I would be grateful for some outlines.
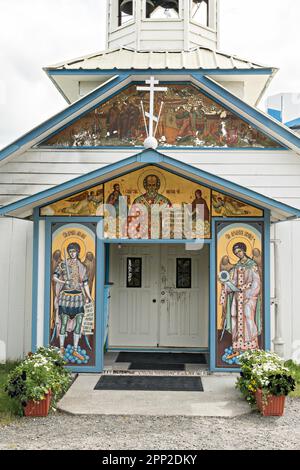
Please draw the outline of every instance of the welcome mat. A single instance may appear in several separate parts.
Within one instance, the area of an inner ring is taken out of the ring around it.
[[[130,376],[104,375],[100,379],[93,390],[111,390],[144,391],[174,391],[197,392],[203,392],[203,385],[200,377],[172,376]]]
[[[121,362],[137,364],[141,363],[144,364],[150,363],[159,365],[164,364],[201,364],[206,365],[207,363],[206,354],[202,353],[163,353],[155,352],[151,353],[134,351],[135,352],[120,352],[116,360],[117,363]]]
[[[157,363],[145,363],[139,362],[135,363],[135,362],[130,365],[128,370],[154,370],[175,371],[184,371],[185,369],[185,365],[183,364],[166,364],[162,363],[162,364],[155,362]]]

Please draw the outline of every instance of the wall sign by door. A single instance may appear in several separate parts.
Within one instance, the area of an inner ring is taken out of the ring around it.
[[[264,329],[263,312],[264,290],[263,239],[263,222],[240,223],[216,222],[217,243],[216,264],[217,275],[216,284],[216,311],[216,363],[217,367],[239,367],[239,356],[245,351],[263,348],[264,342]]]

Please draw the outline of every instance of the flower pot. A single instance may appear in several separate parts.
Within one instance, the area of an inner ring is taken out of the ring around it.
[[[261,389],[257,390],[255,395],[256,399],[257,406],[263,416],[283,416],[284,412],[285,402],[285,395],[280,396],[268,395],[265,398]]]
[[[26,417],[45,417],[48,415],[50,407],[52,394],[50,390],[49,393],[45,395],[44,399],[38,402],[36,402],[32,400],[28,401],[26,406],[24,408],[24,413]]]

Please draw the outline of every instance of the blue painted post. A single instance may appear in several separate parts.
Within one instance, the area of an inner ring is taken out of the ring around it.
[[[97,347],[96,356],[96,368],[98,372],[102,372],[104,367],[104,356],[105,334],[106,330],[105,317],[105,294],[104,290],[105,282],[105,255],[104,232],[104,220],[100,219],[97,224],[97,253],[96,260],[97,258],[96,277],[96,349]]]
[[[38,275],[39,253],[39,209],[34,209],[33,221],[34,225],[33,234],[33,260],[32,283],[32,327],[31,329],[32,333],[31,342],[31,346],[32,352],[35,352],[37,347],[37,326],[38,292]]]

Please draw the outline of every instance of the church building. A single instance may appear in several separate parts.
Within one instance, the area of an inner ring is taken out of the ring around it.
[[[240,357],[247,349],[272,349],[285,358],[300,360],[300,325],[298,287],[300,259],[298,244],[300,233],[300,136],[273,117],[261,111],[258,106],[277,70],[272,66],[256,63],[221,51],[219,41],[219,0],[107,0],[106,50],[44,68],[48,77],[66,100],[65,109],[0,151],[0,293],[1,297],[0,338],[2,359],[15,359],[43,345],[57,346],[74,372],[103,372],[106,352],[135,352],[204,354],[208,371],[238,371]]]

